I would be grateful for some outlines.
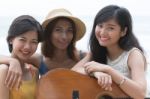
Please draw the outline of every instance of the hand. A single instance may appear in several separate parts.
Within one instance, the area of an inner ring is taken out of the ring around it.
[[[96,77],[98,81],[98,84],[105,90],[112,91],[112,86],[111,88],[112,83],[112,79],[110,75],[107,74],[102,72],[94,72],[95,79]]]
[[[90,61],[92,62],[87,62],[84,66],[85,70],[88,74],[92,72],[106,72],[108,70],[106,69],[110,67],[104,64],[99,63],[94,61]]]
[[[5,82],[6,86],[11,89],[14,87],[16,87],[16,89],[20,89],[19,88],[21,84],[22,76],[22,71],[21,66],[18,60],[14,59],[12,59],[9,63],[9,67]]]

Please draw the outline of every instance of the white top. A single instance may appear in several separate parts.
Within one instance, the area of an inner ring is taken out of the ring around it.
[[[128,63],[128,58],[130,54],[133,50],[140,50],[137,48],[132,48],[132,49],[128,51],[124,51],[118,58],[112,61],[112,59],[111,61],[109,57],[107,57],[107,64],[111,66],[113,68],[121,73],[125,76],[129,78],[131,78],[131,73],[129,67],[127,63]],[[149,92],[150,94],[150,92],[147,87],[147,90],[146,97],[150,97],[148,94]]]
[[[107,57],[107,64],[111,66],[113,68],[121,73],[125,76],[129,78],[131,78],[131,74],[129,73],[131,73],[129,69],[128,62],[128,60],[129,54],[134,50],[138,48],[132,48],[132,49],[128,51],[124,51],[117,59],[113,60],[113,61],[108,58],[110,57]]]

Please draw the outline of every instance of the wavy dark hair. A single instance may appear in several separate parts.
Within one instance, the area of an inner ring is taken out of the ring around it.
[[[12,24],[10,26],[8,32],[7,41],[9,50],[11,53],[13,49],[12,48],[12,44],[10,44],[10,41],[11,39],[16,37],[20,35],[26,33],[24,32],[32,31],[36,31],[38,34],[38,42],[41,42],[43,39],[43,31],[42,27],[38,21],[31,16],[27,15],[22,15],[13,20]]]
[[[142,52],[143,50],[134,34],[133,35],[132,26],[132,18],[129,12],[126,8],[120,7],[116,5],[109,5],[105,7],[98,12],[94,20],[93,28],[92,29],[89,43],[91,52],[93,57],[92,58],[94,61],[106,64],[107,60],[106,57],[107,59],[107,52],[106,47],[101,46],[96,38],[95,33],[95,29],[96,25],[107,21],[111,19],[115,19],[118,24],[120,25],[121,29],[121,31],[124,31],[126,27],[127,28],[126,35],[120,38],[118,44],[121,49],[122,47],[122,49],[127,51],[134,47],[136,47],[140,49]]]
[[[52,32],[55,26],[58,21],[58,20],[63,19],[64,19],[70,22],[73,28],[73,38],[67,49],[67,53],[69,57],[70,58],[74,60],[75,60],[77,59],[75,55],[75,45],[76,33],[76,29],[75,24],[71,19],[64,17],[59,17],[55,19],[50,22],[49,22],[44,31],[45,36],[44,34],[44,40],[41,46],[41,50],[42,54],[46,57],[52,58],[54,55],[54,49],[55,51],[54,46],[52,43],[51,38],[52,38],[51,35],[52,37]]]

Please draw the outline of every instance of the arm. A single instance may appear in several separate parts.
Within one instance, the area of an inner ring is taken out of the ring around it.
[[[126,93],[132,97],[134,97],[136,99],[144,99],[146,92],[146,80],[145,73],[146,63],[145,58],[142,53],[139,50],[135,50],[131,52],[128,59],[128,65],[131,70],[131,79],[127,79],[123,85],[121,86],[120,86]],[[118,74],[116,73],[115,75],[114,71],[110,71],[111,74],[114,74],[114,78],[113,79],[115,80],[119,80],[120,78]]]
[[[44,56],[40,56],[42,55],[35,53],[37,54],[33,54],[27,61],[27,63],[29,63],[36,67],[37,68],[39,68],[41,62],[41,58]]]
[[[112,80],[111,76],[105,73],[101,72],[94,72],[93,75],[97,80],[98,84],[102,87],[100,88],[105,88],[103,89],[111,91],[112,90],[111,86],[112,82]],[[86,56],[73,67],[72,70],[78,72],[82,74],[88,75],[88,73],[89,72],[85,71],[85,69],[84,65],[91,60],[91,53],[88,53]]]
[[[20,85],[22,77],[22,71],[19,61],[17,59],[6,56],[0,56],[0,64],[7,64],[5,65],[1,65],[1,69],[3,66],[8,66],[8,71],[5,78],[5,85],[11,89],[12,88],[16,85],[17,90],[18,89]]]
[[[3,99],[9,99],[9,90],[4,84],[6,76],[8,70],[8,66],[7,66],[3,64],[3,66],[1,63],[0,68],[0,98]]]
[[[112,78],[115,83],[120,84],[121,89],[130,96],[135,99],[144,99],[146,92],[146,85],[145,68],[145,58],[144,60],[143,55],[139,50],[135,50],[131,52],[128,59],[128,65],[130,69],[131,73],[131,79],[128,78],[124,76],[119,72],[116,70],[112,68],[110,67],[112,66],[106,66],[106,65],[95,62],[92,62],[85,64],[85,67],[88,72],[97,71],[108,73]],[[125,78],[125,81],[122,80]]]
[[[85,63],[89,62],[91,58],[91,54],[89,52],[87,55],[74,66],[73,66],[71,70],[78,72],[82,74],[88,75],[87,74],[83,66],[84,66]]]
[[[9,67],[5,82],[6,86],[10,88],[10,89],[14,87],[14,86],[18,89],[21,83],[22,75],[22,70],[20,64],[18,60],[14,58],[6,56],[2,56],[1,54],[0,59],[0,64],[7,64]],[[40,55],[37,54],[33,55],[28,61],[27,59],[27,63],[29,63],[33,64],[33,65],[38,67],[40,63]]]
[[[12,64],[14,64],[11,66],[18,64],[19,61],[17,59],[7,56],[0,55],[0,64],[7,64],[8,66]],[[38,68],[40,64],[41,58],[42,56],[39,54],[35,54],[31,56],[27,61],[27,63],[28,63],[32,64]]]

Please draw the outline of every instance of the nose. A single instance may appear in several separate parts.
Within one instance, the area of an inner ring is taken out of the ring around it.
[[[26,49],[30,49],[31,48],[31,44],[27,43],[24,45],[25,50]]]
[[[67,37],[67,36],[66,32],[63,32],[62,34],[62,38],[66,39]]]
[[[101,28],[100,33],[102,35],[106,35],[107,33],[105,29],[106,28]]]

